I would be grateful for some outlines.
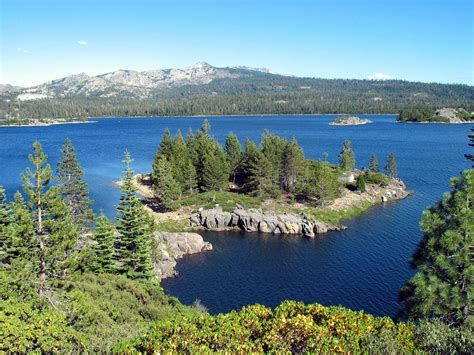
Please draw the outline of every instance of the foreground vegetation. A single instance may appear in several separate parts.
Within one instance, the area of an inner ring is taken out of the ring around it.
[[[337,307],[326,307],[286,301],[274,310],[258,305],[245,307],[239,311],[210,316],[198,302],[193,308],[181,305],[178,300],[164,294],[154,275],[152,231],[157,228],[135,194],[130,154],[126,152],[120,203],[115,224],[102,215],[94,219],[85,181],[71,142],[66,140],[55,175],[39,142],[35,142],[29,158],[31,165],[22,175],[24,194],[17,192],[11,202],[7,201],[4,190],[0,187],[0,352],[104,352],[108,351],[175,352],[290,352],[453,353],[470,354],[474,352],[473,286],[474,270],[472,255],[474,219],[474,170],[468,170],[452,181],[452,190],[438,203],[424,212],[421,225],[425,234],[413,258],[417,273],[402,290],[400,296],[405,307],[404,314],[410,322],[399,322]],[[341,162],[352,164],[347,144],[341,155]],[[394,159],[389,159],[387,166],[395,173]],[[370,168],[375,169],[377,159],[371,159]],[[364,185],[359,179],[356,186],[362,190]],[[57,185],[51,186],[51,179],[57,180]]]
[[[472,333],[458,330],[453,331],[441,323],[421,323],[418,328],[409,323],[396,323],[388,317],[376,317],[360,312],[351,311],[341,307],[325,307],[318,304],[306,305],[300,302],[288,301],[273,309],[259,305],[245,307],[241,310],[215,316],[200,314],[188,316],[179,315],[156,323],[146,335],[133,340],[120,342],[114,347],[114,351],[123,352],[137,351],[147,353],[159,352],[164,353],[206,353],[211,352],[230,353],[246,352],[268,353],[360,353],[428,353],[432,351],[440,353],[469,353],[474,351],[474,337]]]

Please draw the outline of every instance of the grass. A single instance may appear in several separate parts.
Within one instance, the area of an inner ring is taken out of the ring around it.
[[[183,220],[165,220],[158,223],[155,229],[155,231],[160,232],[192,232],[196,230],[188,226],[187,221],[186,219]]]
[[[330,224],[335,225],[340,225],[342,220],[348,220],[355,217],[360,215],[373,205],[369,201],[364,201],[361,205],[353,207],[348,209],[342,210],[323,211],[321,210],[309,207],[304,209],[292,209],[292,212],[297,213],[303,212],[311,216],[317,220]]]
[[[205,209],[209,209],[215,207],[216,203],[220,205],[224,211],[232,212],[239,204],[245,208],[253,208],[258,207],[262,204],[259,199],[246,195],[229,192],[210,191],[193,195],[182,199],[181,201],[181,206],[193,206],[196,210],[201,207]]]

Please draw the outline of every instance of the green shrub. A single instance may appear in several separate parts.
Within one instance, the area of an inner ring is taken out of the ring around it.
[[[178,316],[171,319],[158,322],[144,337],[116,344],[112,351],[125,352],[133,351],[148,352],[183,352],[188,353],[221,352],[229,353],[242,352],[263,352],[286,353],[318,352],[322,353],[345,352],[361,353],[366,349],[370,339],[381,335],[390,340],[399,352],[412,352],[414,348],[413,334],[414,326],[403,323],[396,324],[391,319],[376,317],[360,312],[351,311],[341,307],[326,307],[316,304],[305,306],[302,302],[286,301],[273,311],[269,308],[261,305],[247,306],[241,310],[215,316],[207,315]]]
[[[390,180],[385,174],[378,172],[373,172],[367,171],[365,174],[365,179],[367,183],[371,184],[375,184],[383,186],[387,185],[390,181]]]
[[[437,320],[433,321],[422,321],[417,328],[415,332],[415,340],[417,347],[418,347],[429,353],[440,354],[474,354],[474,333],[471,331],[447,327],[449,326]]]
[[[22,302],[16,299],[11,298],[4,300],[0,300],[0,352],[18,353],[37,352],[42,353],[65,352],[76,352],[84,349],[83,340],[78,332],[68,326],[66,318],[62,312],[46,309],[38,309],[33,302]]]

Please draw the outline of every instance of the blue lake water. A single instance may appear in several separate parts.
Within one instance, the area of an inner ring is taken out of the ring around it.
[[[376,153],[383,167],[389,152],[395,152],[401,177],[415,194],[408,199],[373,208],[367,213],[346,223],[349,228],[345,231],[328,233],[313,240],[299,237],[233,233],[203,233],[204,238],[215,246],[213,251],[185,258],[178,263],[179,277],[163,281],[162,285],[169,294],[176,296],[184,303],[191,304],[197,297],[213,313],[235,309],[247,304],[260,303],[273,307],[286,299],[300,300],[309,303],[317,302],[326,305],[342,305],[357,310],[362,309],[373,314],[395,316],[400,306],[397,301],[399,288],[410,278],[413,272],[409,267],[409,259],[421,236],[418,223],[422,211],[449,189],[449,178],[470,166],[462,155],[468,150],[467,137],[470,125],[416,124],[395,124],[395,116],[363,116],[375,121],[369,125],[343,127],[327,125],[335,116],[259,116],[255,117],[213,117],[209,119],[213,135],[222,143],[230,129],[243,141],[247,138],[258,140],[265,127],[278,134],[289,137],[295,136],[303,147],[308,158],[320,159],[326,151],[330,161],[336,162],[344,139],[351,139],[358,167],[367,166],[371,153]],[[96,119],[97,123],[62,125],[43,127],[0,127],[0,182],[11,196],[21,185],[19,176],[28,164],[27,158],[34,140],[40,140],[54,165],[60,154],[59,150],[66,137],[70,137],[76,148],[78,157],[85,171],[96,210],[103,210],[112,218],[119,194],[112,181],[120,179],[122,154],[126,147],[135,158],[134,167],[137,172],[150,172],[152,158],[165,128],[169,127],[174,134],[180,128],[185,135],[190,126],[194,131],[201,126],[203,118],[118,118]]]

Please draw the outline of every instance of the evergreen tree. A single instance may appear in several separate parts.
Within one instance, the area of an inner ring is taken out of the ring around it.
[[[73,266],[74,256],[73,249],[78,239],[78,228],[73,219],[66,204],[62,199],[58,186],[46,189],[52,177],[51,165],[46,164],[47,157],[43,152],[40,142],[33,143],[34,153],[29,155],[29,160],[33,167],[32,171],[28,166],[21,178],[24,182],[23,189],[29,197],[28,207],[34,223],[34,236],[37,242],[37,249],[39,284],[39,294],[45,296],[47,279],[62,276]]]
[[[183,193],[191,193],[197,184],[196,177],[196,171],[192,162],[186,143],[183,138],[180,131],[178,130],[173,146],[172,159],[170,162],[173,176],[174,180],[178,183],[180,188]]]
[[[82,231],[86,230],[88,225],[94,220],[94,215],[90,206],[92,205],[92,201],[88,196],[87,183],[83,180],[84,176],[84,172],[78,162],[74,148],[69,138],[67,138],[62,148],[61,147],[62,156],[58,162],[57,171],[58,188],[59,186],[64,201],[69,208],[76,224],[81,226]]]
[[[133,171],[130,165],[133,161],[128,151],[124,152],[124,160],[125,168],[123,172],[123,183],[121,189],[121,196],[119,205],[117,208],[118,212],[117,219],[117,229],[119,236],[116,245],[116,256],[120,263],[120,267],[119,272],[125,274],[131,278],[150,278],[153,274],[153,266],[151,258],[151,252],[152,238],[148,224],[148,220],[143,205],[135,193],[135,189],[133,181]]]
[[[155,196],[159,201],[161,207],[165,210],[175,210],[179,205],[179,201],[181,197],[181,190],[180,185],[174,178],[172,172],[172,166],[170,162],[164,157],[160,158],[156,165],[156,175],[155,182],[154,186]]]
[[[387,163],[386,167],[385,165],[386,174],[391,178],[393,178],[398,174],[397,165],[394,154],[392,153],[390,153]]]
[[[356,184],[357,190],[361,192],[366,192],[366,178],[364,173],[362,173],[357,177]]]
[[[474,260],[473,256],[474,236],[474,170],[465,170],[461,177],[452,179],[452,191],[444,195],[443,199],[434,206],[424,210],[420,224],[424,235],[412,259],[413,266],[417,268],[418,272],[401,291],[401,299],[405,306],[405,311],[410,318],[436,317],[450,325],[473,328],[474,324],[473,308],[474,294]]]
[[[211,129],[211,126],[208,120],[209,119],[205,119],[203,122],[202,126],[201,127],[201,131],[206,134],[208,134]]]
[[[220,191],[228,189],[229,173],[229,168],[225,153],[217,142],[213,142],[212,147],[205,152],[202,162],[202,189],[205,191]]]
[[[34,226],[28,208],[25,203],[21,194],[17,192],[14,197],[14,201],[7,205],[5,195],[3,198],[3,203],[0,203],[0,264],[7,265],[11,271],[17,266],[27,261],[33,261],[36,255],[33,251],[35,250],[36,246],[34,243]],[[0,194],[4,190],[0,187]]]
[[[230,177],[232,182],[235,183],[237,171],[242,160],[242,151],[240,143],[236,135],[232,131],[227,136],[224,149],[226,154],[229,165],[230,171]]]
[[[286,144],[285,148],[282,154],[282,164],[280,180],[282,185],[283,189],[288,192],[294,192],[298,178],[304,173],[305,162],[304,153],[302,149],[298,144],[296,139],[294,137],[290,142]]]
[[[157,153],[158,154],[167,158],[167,159],[171,159],[174,144],[173,139],[171,135],[170,130],[166,128],[159,146]]]
[[[250,140],[246,140],[245,147],[245,151],[242,164],[242,171],[244,183],[243,188],[245,192],[253,194],[260,197],[278,197],[280,190],[278,184],[273,180],[272,169],[272,165],[265,155],[258,148],[254,142]]]
[[[341,169],[345,172],[349,172],[355,169],[355,157],[351,147],[351,141],[349,140],[345,140],[343,144],[343,148],[339,155]]]
[[[379,165],[378,160],[375,154],[372,154],[370,159],[369,166],[369,171],[372,172],[376,173],[379,172]]]
[[[317,206],[325,206],[340,195],[340,185],[337,174],[333,170],[329,164],[324,162],[311,162],[308,168],[307,176],[304,183],[301,186],[302,192],[311,203]]]
[[[96,273],[114,273],[116,270],[116,261],[114,245],[115,245],[115,227],[105,215],[102,212],[96,220],[96,227],[92,237],[95,242],[92,248],[93,256],[92,271]]]
[[[269,173],[273,178],[276,183],[282,175],[281,170],[283,166],[283,154],[288,143],[286,139],[270,133],[268,130],[264,130],[262,135],[260,144],[262,153],[270,163],[270,169]]]

